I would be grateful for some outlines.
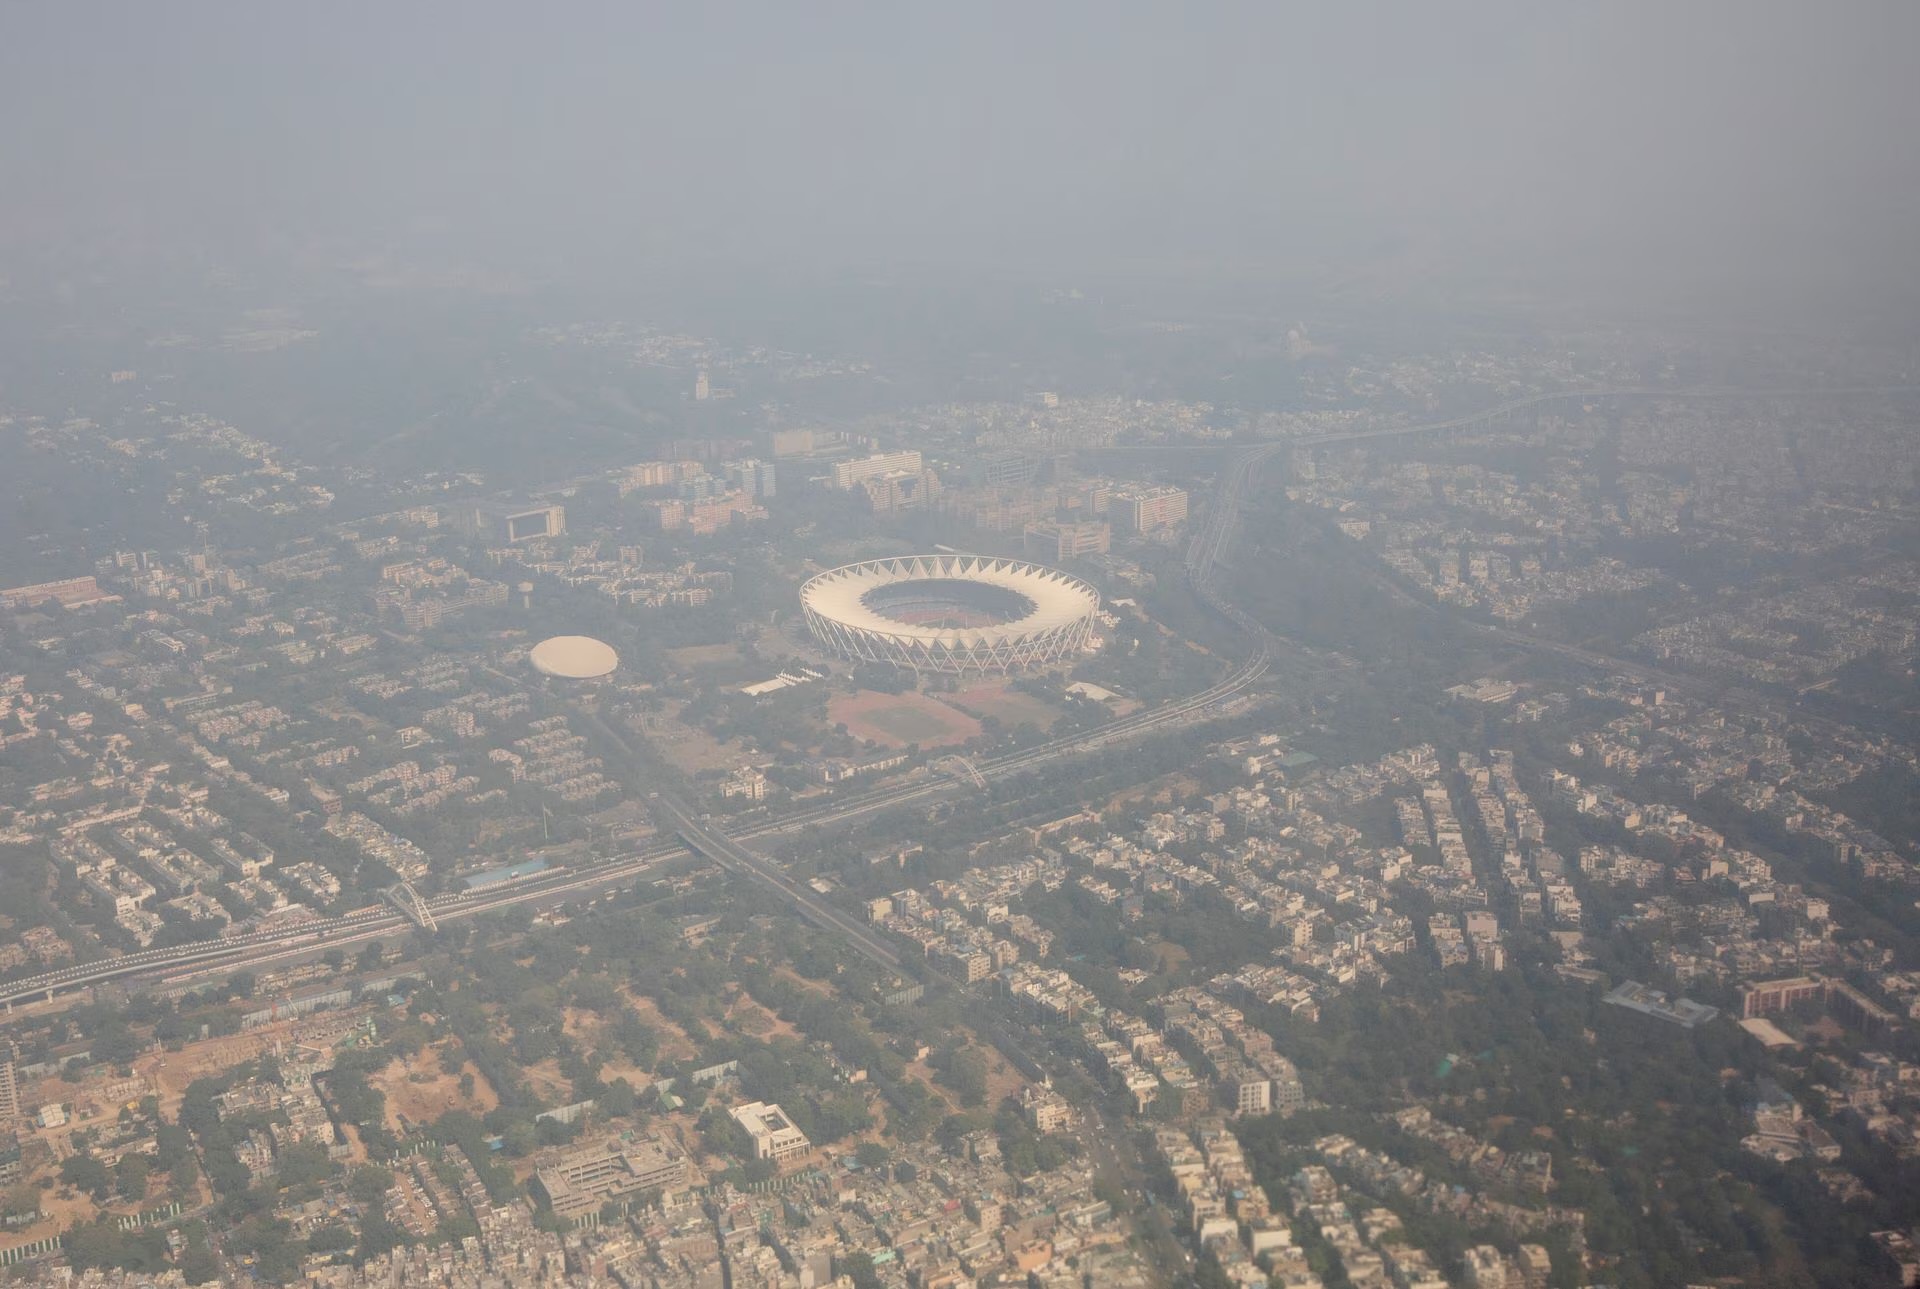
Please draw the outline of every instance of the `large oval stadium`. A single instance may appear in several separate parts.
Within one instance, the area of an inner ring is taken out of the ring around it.
[[[838,567],[813,577],[801,587],[801,603],[810,631],[828,650],[850,661],[883,662],[916,670],[956,674],[998,674],[1053,663],[1081,649],[1089,639],[1099,607],[1099,593],[1086,582],[1056,570],[1015,560],[933,555],[874,560]]]

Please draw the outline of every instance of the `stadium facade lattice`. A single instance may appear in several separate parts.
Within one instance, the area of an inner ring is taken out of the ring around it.
[[[1054,569],[1022,561],[953,555],[928,555],[866,561],[835,568],[807,580],[799,595],[809,629],[824,648],[849,661],[882,662],[917,671],[961,675],[1000,674],[1057,663],[1083,649],[1091,639],[1100,604],[1098,592],[1085,581]]]

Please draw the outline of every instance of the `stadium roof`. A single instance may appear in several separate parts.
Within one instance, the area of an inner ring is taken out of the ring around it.
[[[534,646],[529,654],[529,660],[536,671],[548,676],[567,679],[596,679],[610,674],[619,664],[618,654],[609,645],[593,637],[569,635],[549,638]]]
[[[898,640],[958,648],[1000,645],[1085,622],[1099,609],[1098,593],[1085,582],[1062,572],[1019,561],[945,556],[927,556],[866,562],[833,569],[812,579],[801,590],[804,607],[846,628]],[[994,586],[1025,598],[1033,606],[1025,615],[1002,624],[963,628],[910,624],[867,605],[863,599],[877,588],[918,581],[954,580]]]

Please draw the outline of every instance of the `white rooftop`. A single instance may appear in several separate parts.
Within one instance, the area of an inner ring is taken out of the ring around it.
[[[549,638],[534,646],[529,653],[529,660],[535,670],[544,675],[567,679],[593,679],[606,676],[617,668],[619,660],[616,651],[604,642],[588,636],[567,635]]]

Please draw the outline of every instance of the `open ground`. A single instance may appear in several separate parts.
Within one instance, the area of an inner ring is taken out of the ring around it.
[[[926,695],[911,692],[897,695],[862,690],[850,695],[837,695],[829,701],[829,721],[844,725],[854,737],[892,750],[916,744],[924,748],[955,746],[966,743],[983,732],[979,719]]]

